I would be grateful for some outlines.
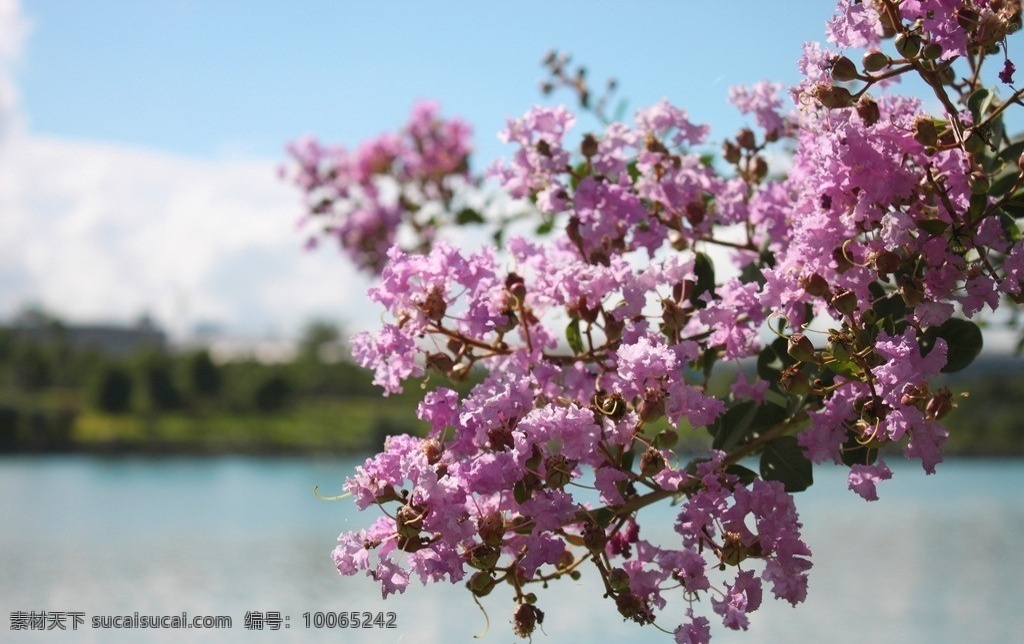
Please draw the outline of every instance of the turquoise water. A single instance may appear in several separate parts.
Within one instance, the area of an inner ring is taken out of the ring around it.
[[[279,459],[111,459],[88,457],[0,459],[0,636],[3,642],[412,642],[469,641],[486,629],[486,619],[462,587],[411,585],[405,595],[381,601],[378,585],[366,577],[342,578],[334,571],[328,555],[339,532],[368,524],[349,501],[327,502],[314,498],[314,484],[326,495],[338,493],[344,477],[358,461]],[[766,598],[746,634],[714,629],[714,642],[1012,642],[1024,639],[1024,494],[1024,461],[954,461],[940,465],[938,475],[929,477],[911,465],[896,468],[894,479],[880,486],[881,501],[867,504],[846,490],[842,471],[819,468],[815,487],[797,497],[806,538],[815,555],[808,601],[797,608]],[[670,642],[670,636],[624,623],[587,573],[578,584],[560,583],[538,594],[547,619],[534,641]],[[231,615],[232,629],[218,630],[110,630],[90,628],[92,617],[134,614],[147,615]],[[10,631],[11,611],[84,612],[86,623],[74,632]],[[394,611],[397,629],[314,628],[315,612]],[[509,595],[496,592],[483,601],[492,625],[483,642],[511,642]],[[672,539],[672,514],[667,507],[645,509],[642,535],[653,541]],[[243,626],[246,611],[279,611],[291,628],[248,632]]]

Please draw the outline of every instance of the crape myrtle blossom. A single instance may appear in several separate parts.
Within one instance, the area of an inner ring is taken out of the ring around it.
[[[301,138],[287,147],[293,163],[281,169],[281,173],[304,193],[307,214],[299,223],[305,225],[316,222],[327,236],[333,237],[358,267],[379,274],[387,261],[387,251],[399,240],[398,231],[407,226],[421,244],[430,242],[438,222],[419,215],[428,203],[437,202],[449,209],[455,205],[454,195],[469,179],[470,127],[460,119],[443,119],[435,102],[420,102],[413,106],[408,124],[398,133],[385,133],[351,151],[342,146],[325,146],[312,137]],[[313,235],[309,245],[315,245],[317,237]]]
[[[358,228],[344,245],[357,261],[380,273],[368,296],[385,310],[381,329],[353,337],[354,355],[386,393],[400,392],[413,378],[426,389],[417,414],[428,428],[424,436],[392,436],[344,484],[359,507],[384,513],[368,528],[341,535],[332,557],[341,574],[366,573],[386,595],[405,592],[411,581],[462,583],[479,599],[500,585],[514,593],[513,631],[529,638],[545,615],[529,585],[595,573],[608,601],[625,620],[673,632],[676,642],[708,642],[714,624],[745,631],[766,595],[797,605],[807,597],[811,549],[801,536],[794,494],[813,484],[813,466],[827,462],[849,467],[848,488],[863,500],[878,500],[893,472],[879,453],[919,460],[926,473],[936,472],[948,434],[942,420],[956,406],[957,394],[933,384],[937,375],[966,367],[981,349],[981,334],[972,318],[1024,299],[1022,142],[1007,137],[1002,118],[1023,96],[1002,97],[985,87],[980,63],[991,55],[1012,75],[1008,36],[1020,28],[1019,2],[842,0],[826,29],[830,47],[806,43],[799,64],[804,80],[787,91],[768,82],[731,90],[729,100],[755,123],[722,142],[721,158],[708,159],[709,129],[666,100],[637,112],[631,122],[604,123],[597,132],[575,132],[577,117],[568,107],[534,107],[499,134],[513,152],[486,173],[504,192],[522,200],[541,224],[535,237],[498,234],[501,248],[464,251],[441,238],[443,225],[480,222],[457,215],[460,190],[483,180],[468,171],[466,129],[421,106],[401,133],[379,137],[352,154],[308,140],[295,144],[296,182],[308,195],[326,191],[325,211],[353,215],[334,229]],[[675,501],[674,538],[656,544],[645,529],[645,506]],[[900,93],[898,80],[911,73],[929,88],[926,100]],[[770,166],[779,141],[793,151],[782,173]],[[425,199],[442,204],[449,216],[424,222]],[[418,243],[403,247],[392,242],[411,225]]]

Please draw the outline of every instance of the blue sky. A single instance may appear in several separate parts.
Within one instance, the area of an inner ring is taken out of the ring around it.
[[[365,283],[331,247],[305,254],[295,224],[300,212],[299,195],[274,176],[286,141],[311,132],[326,141],[350,144],[402,124],[417,98],[438,99],[445,114],[463,116],[474,128],[478,145],[473,165],[482,168],[504,152],[495,135],[505,122],[540,101],[541,57],[554,46],[589,66],[594,81],[615,75],[631,111],[665,98],[688,109],[692,119],[711,123],[714,141],[733,134],[743,121],[726,102],[728,87],[768,78],[792,85],[799,79],[795,64],[804,41],[821,39],[833,6],[828,0],[784,2],[458,2],[452,1],[368,2],[199,0],[58,2],[39,0],[0,0],[0,255],[0,317],[8,317],[27,304],[36,304],[72,321],[130,321],[147,312],[180,339],[202,324],[249,336],[292,336],[310,317],[330,318],[354,330],[373,324],[378,315],[365,305]]]

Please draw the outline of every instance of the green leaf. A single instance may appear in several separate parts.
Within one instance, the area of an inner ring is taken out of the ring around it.
[[[1011,168],[1010,171],[1001,173],[991,184],[988,191],[988,195],[996,198],[1001,197],[1009,192],[1013,188],[1020,176],[1021,173],[1015,164],[1007,167]]]
[[[553,230],[554,226],[554,220],[546,220],[539,224],[535,229],[535,233],[538,235],[545,235],[549,233]]]
[[[752,401],[744,401],[727,410],[715,423],[713,449],[719,449],[730,452],[744,443],[757,438],[766,431],[784,421],[787,416],[786,410],[782,407],[773,403],[764,403],[759,405]]]
[[[460,210],[456,215],[455,221],[457,225],[478,224],[486,223],[482,215],[474,209],[466,207]]]
[[[780,337],[762,350],[757,359],[757,372],[760,378],[773,383],[779,381],[779,373],[796,362],[788,353],[788,342],[786,338]]]
[[[979,124],[984,120],[984,116],[988,111],[993,99],[993,93],[984,87],[973,92],[968,98],[967,105],[973,117],[973,123]]]
[[[771,441],[765,446],[760,463],[760,472],[763,479],[771,481],[778,481],[783,483],[787,492],[793,493],[805,490],[813,484],[812,464],[806,457],[795,436],[782,436]]]
[[[1009,240],[1013,242],[1018,242],[1021,238],[1021,231],[1014,218],[1010,216],[1002,210],[998,210],[997,212],[1000,218],[1000,222]]]
[[[941,234],[947,230],[949,226],[947,222],[937,219],[927,219],[925,220],[919,220],[917,223],[918,227],[933,235],[937,235]]]
[[[927,355],[935,345],[936,339],[941,338],[947,343],[947,361],[945,366],[940,370],[944,373],[952,373],[966,368],[980,354],[983,344],[983,338],[980,328],[972,321],[956,318],[951,318],[938,327],[932,327],[927,330],[922,342],[922,354]]]
[[[695,287],[689,299],[692,305],[696,308],[701,309],[705,308],[707,304],[701,297],[704,293],[710,293],[714,297],[715,279],[715,272],[713,263],[710,257],[701,251],[695,254],[695,262],[694,269],[697,279]]]
[[[1015,142],[1008,146],[999,153],[998,158],[1008,164],[1017,165],[1018,161],[1024,152],[1024,139]]]
[[[579,318],[574,318],[568,325],[566,329],[566,338],[570,347],[576,355],[582,354],[584,350],[580,329],[580,322]]]
[[[750,485],[757,477],[757,473],[750,469],[738,464],[732,464],[726,468],[725,472],[739,477],[739,482],[745,485]]]

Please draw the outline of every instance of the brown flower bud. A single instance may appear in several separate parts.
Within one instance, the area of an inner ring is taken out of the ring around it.
[[[934,147],[938,141],[938,132],[934,121],[928,117],[919,117],[914,124],[914,139],[919,143],[924,146]]]
[[[811,384],[807,375],[796,365],[791,365],[782,371],[780,375],[780,385],[790,393],[797,396],[805,395],[811,391]]]
[[[599,145],[598,140],[591,133],[587,133],[584,137],[581,143],[581,152],[584,157],[589,159],[597,153]]]
[[[640,472],[642,476],[649,477],[654,476],[663,470],[666,464],[664,457],[660,452],[652,447],[647,449],[641,457],[640,466]]]
[[[501,544],[505,531],[504,521],[502,515],[498,512],[492,512],[478,518],[477,523],[478,534],[484,543],[491,546],[497,546]]]
[[[880,120],[880,111],[877,103],[865,94],[858,102],[856,106],[857,113],[867,127],[870,127]]]
[[[812,274],[801,278],[800,283],[801,286],[807,294],[817,297],[822,297],[830,295],[831,290],[826,280],[816,272]]]
[[[873,50],[865,53],[862,59],[863,68],[868,72],[876,72],[886,68],[889,64],[890,60],[888,56],[882,52],[877,50]]]
[[[428,464],[433,465],[439,461],[444,451],[443,445],[437,439],[429,438],[422,442],[420,448],[426,457]]]
[[[545,460],[545,483],[548,488],[555,489],[562,489],[568,484],[571,479],[571,474],[572,470],[575,466],[575,462],[560,454],[556,454]]]
[[[751,169],[751,177],[756,183],[762,180],[767,176],[768,170],[768,165],[764,158],[758,155],[754,157]]]
[[[607,541],[607,537],[604,528],[599,524],[595,522],[586,522],[582,528],[582,537],[584,544],[591,553],[597,554],[603,552]]]
[[[816,353],[812,342],[802,333],[794,333],[788,340],[787,352],[793,358],[799,362],[814,362],[816,359]]]
[[[936,60],[942,56],[943,48],[937,43],[931,42],[923,46],[921,54],[925,59],[932,60]]]
[[[831,78],[837,82],[845,82],[854,80],[860,77],[855,64],[850,59],[845,56],[838,56],[832,63],[830,71]]]
[[[736,142],[740,147],[748,150],[752,150],[756,148],[756,139],[753,131],[748,128],[743,128],[737,135]]]
[[[821,83],[812,88],[811,95],[824,107],[828,109],[838,109],[850,107],[854,104],[852,95],[847,88]]]
[[[641,598],[631,593],[624,593],[616,596],[616,606],[619,612],[624,618],[629,619],[640,624],[647,624],[653,622],[653,616],[649,608],[646,606]]]
[[[656,420],[664,415],[665,407],[664,393],[660,389],[648,388],[645,391],[642,399],[639,405],[638,412],[640,419],[647,423]]]
[[[614,592],[621,593],[629,590],[629,577],[627,572],[621,568],[615,568],[608,572],[607,581],[609,586]]]
[[[480,570],[490,571],[494,569],[500,557],[500,549],[487,544],[478,544],[467,552],[469,565]]]
[[[858,304],[856,294],[848,289],[838,289],[830,300],[830,305],[840,313],[848,316],[853,314],[856,310]]]
[[[872,259],[875,269],[881,274],[885,275],[895,273],[902,266],[902,260],[898,254],[892,251],[886,250],[882,250],[873,254]]]
[[[419,310],[429,319],[435,321],[439,321],[444,317],[447,307],[441,287],[435,285],[428,293],[426,299],[418,305]]]
[[[987,194],[991,184],[989,176],[985,173],[981,171],[975,171],[970,176],[969,184],[972,193],[976,195],[983,195]]]
[[[943,388],[937,392],[927,404],[925,410],[926,417],[938,420],[940,420],[949,414],[952,410],[954,406],[952,393],[948,388]]]
[[[494,589],[496,582],[490,571],[478,571],[472,575],[470,579],[467,583],[467,587],[475,596],[480,597],[486,596]]]
[[[909,59],[916,57],[919,53],[921,48],[921,39],[917,34],[911,33],[900,33],[894,40],[894,45],[896,49],[904,58]]]
[[[425,512],[423,509],[410,505],[404,505],[398,509],[396,516],[396,528],[399,535],[410,538],[418,536],[422,529]]]
[[[727,162],[731,164],[735,164],[741,160],[741,150],[738,145],[727,139],[723,145],[724,153],[724,157]]]
[[[517,636],[523,638],[529,638],[534,631],[537,625],[543,623],[544,613],[534,605],[530,603],[522,603],[517,605],[513,615],[514,631]]]

